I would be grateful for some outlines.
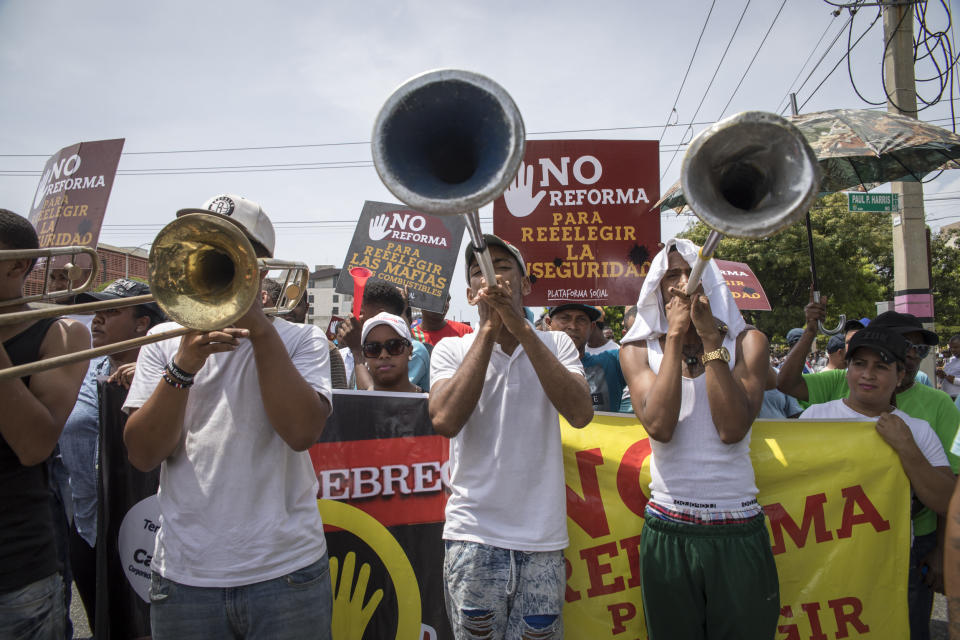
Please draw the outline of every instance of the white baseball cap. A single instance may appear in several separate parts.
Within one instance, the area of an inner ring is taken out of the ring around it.
[[[399,336],[405,338],[412,343],[412,336],[409,327],[404,319],[399,316],[384,312],[382,312],[365,321],[362,330],[361,339],[361,343],[365,342],[368,335],[373,328],[382,325],[387,325],[394,329]]]
[[[197,213],[211,214],[231,221],[242,229],[251,240],[261,245],[267,250],[269,257],[274,257],[275,241],[275,235],[272,223],[259,204],[241,196],[229,194],[222,194],[209,199],[198,209],[194,208],[182,209],[177,212],[177,217],[188,214]]]

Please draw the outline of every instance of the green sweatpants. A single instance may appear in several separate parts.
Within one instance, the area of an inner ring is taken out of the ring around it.
[[[643,603],[649,640],[770,640],[774,638],[780,609],[778,576],[763,515],[742,524],[698,525],[669,522],[648,515],[643,529],[640,548]]]

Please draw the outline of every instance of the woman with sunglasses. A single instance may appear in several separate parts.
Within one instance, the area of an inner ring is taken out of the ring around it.
[[[366,321],[363,326],[361,338],[362,349],[366,366],[373,380],[373,384],[367,390],[419,393],[423,392],[422,388],[409,381],[408,368],[412,350],[411,333],[405,320],[399,316],[385,312],[381,312]]]

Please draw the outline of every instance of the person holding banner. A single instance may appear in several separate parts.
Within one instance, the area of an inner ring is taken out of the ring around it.
[[[575,429],[587,425],[593,416],[592,403],[576,347],[568,335],[560,331],[538,332],[525,316],[521,299],[531,290],[523,258],[514,246],[489,233],[485,237],[496,274],[496,284],[485,281],[470,244],[465,255],[468,303],[478,306],[480,319],[477,331],[457,338],[444,338],[432,351],[429,411],[435,432],[450,438],[450,496],[446,504],[444,577],[446,607],[455,638],[562,638],[565,573],[563,550],[567,545],[565,482],[559,418],[561,414]]]
[[[161,465],[159,500],[161,518],[151,565],[150,612],[152,635],[154,639],[259,638],[330,638],[332,601],[327,548],[317,502],[318,482],[307,449],[318,440],[332,408],[327,341],[320,328],[265,316],[258,296],[246,314],[232,327],[206,332],[197,331],[142,347],[124,409],[130,414],[123,433],[131,463],[144,472]],[[245,198],[229,195],[211,198],[202,209],[185,209],[177,214],[212,213],[233,222],[248,236],[260,257],[274,255],[274,228],[260,206]],[[164,323],[151,331],[174,328]]]
[[[65,636],[65,586],[61,577],[55,538],[51,493],[45,465],[55,448],[64,425],[75,403],[87,366],[85,361],[15,379],[0,382],[3,411],[0,415],[0,638],[60,640]],[[0,369],[85,349],[90,345],[90,335],[84,325],[56,318],[0,326]],[[38,249],[38,234],[28,220],[6,209],[0,209],[0,250]],[[0,260],[0,301],[20,299],[26,278],[36,263],[35,259]],[[26,303],[0,307],[0,314],[26,310]]]
[[[647,504],[640,548],[642,595],[648,633],[652,640],[720,639],[769,640],[775,633],[780,610],[778,577],[757,489],[750,454],[750,428],[760,409],[770,367],[767,338],[759,331],[747,327],[717,266],[711,261],[704,271],[700,287],[690,296],[683,293],[700,248],[688,240],[671,238],[652,261],[638,300],[637,320],[621,342],[620,356],[635,412],[651,439],[651,498]]]
[[[881,438],[897,452],[904,471],[908,477],[916,500],[941,515],[945,516],[954,484],[954,477],[941,443],[936,434],[926,421],[910,416],[895,406],[895,392],[905,374],[908,343],[900,334],[888,328],[878,327],[876,322],[854,334],[847,350],[845,375],[850,391],[847,397],[823,403],[814,404],[801,414],[800,419],[833,419],[862,420],[877,419],[876,429]]]
[[[937,435],[954,474],[960,471],[960,458],[949,451],[960,425],[960,411],[944,392],[919,383],[918,372],[923,359],[938,342],[938,336],[925,328],[918,318],[910,314],[888,311],[878,316],[865,327],[889,329],[903,336],[908,342],[905,355],[905,372],[896,389],[895,406],[911,417],[926,421]],[[910,556],[908,605],[912,638],[922,640],[929,637],[929,624],[935,589],[941,587],[942,578],[944,521],[921,503],[912,513],[913,532],[914,536]],[[806,375],[801,374],[799,361],[818,333],[818,322],[826,318],[826,304],[822,301],[809,303],[805,309],[807,322],[801,339],[787,357],[778,375],[778,389],[812,405],[849,397],[851,390],[844,370],[832,370]],[[863,321],[848,321],[845,326],[848,345],[863,328]]]

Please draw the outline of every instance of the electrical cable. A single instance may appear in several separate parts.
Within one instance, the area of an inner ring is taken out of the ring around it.
[[[737,93],[766,41],[782,12],[787,0],[783,0],[773,20],[768,28],[745,70],[741,76],[733,92],[721,111],[717,119],[721,119]]]
[[[736,36],[743,21],[743,19],[750,5],[751,0],[747,1],[721,57],[695,111],[692,120],[696,118],[710,90]],[[676,157],[677,153],[675,151],[666,167],[661,175],[662,181]],[[692,134],[692,128],[689,128],[686,133]]]
[[[657,141],[662,141],[664,133],[669,125],[670,117],[676,113],[676,107],[685,84],[688,77],[694,61],[714,8],[717,0],[713,0],[699,35],[693,52],[682,80],[670,112],[667,117],[667,121]]]

